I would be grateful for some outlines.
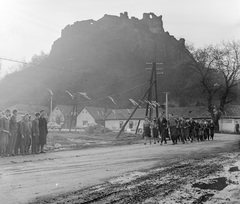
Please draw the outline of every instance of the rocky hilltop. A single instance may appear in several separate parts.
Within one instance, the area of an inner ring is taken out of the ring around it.
[[[54,42],[51,51],[50,56],[54,58],[61,58],[63,62],[66,57],[79,61],[83,62],[90,58],[95,60],[96,59],[100,60],[103,58],[107,61],[106,57],[110,57],[116,54],[119,62],[122,55],[129,55],[129,57],[140,54],[141,55],[148,60],[152,61],[156,60],[161,61],[166,61],[184,58],[183,50],[185,49],[185,40],[181,38],[182,39],[177,40],[167,32],[164,31],[163,25],[162,16],[157,16],[152,13],[144,13],[142,19],[138,19],[134,17],[129,18],[127,12],[119,14],[120,16],[105,15],[100,19],[96,21],[92,20],[88,20],[76,22],[72,25],[68,25],[62,30],[60,38]]]
[[[163,91],[171,91],[171,100],[177,104],[184,105],[189,102],[188,95],[188,89],[191,85],[191,80],[185,77],[189,75],[184,68],[186,63],[190,61],[189,53],[185,46],[185,40],[181,38],[178,40],[164,29],[162,15],[158,16],[153,13],[144,13],[142,19],[133,17],[129,18],[128,13],[124,12],[119,16],[105,15],[97,21],[91,20],[78,21],[71,25],[67,25],[61,32],[61,37],[54,42],[49,55],[43,59],[38,60],[39,64],[50,69],[43,69],[40,67],[35,70],[33,66],[29,66],[22,71],[9,76],[0,83],[1,87],[4,87],[4,83],[11,81],[11,83],[21,84],[21,90],[13,89],[19,94],[24,96],[19,98],[10,97],[4,101],[10,103],[23,102],[34,94],[35,96],[32,103],[48,103],[47,97],[46,87],[51,88],[55,94],[54,98],[56,103],[61,104],[72,103],[63,91],[68,90],[72,92],[82,91],[87,92],[90,97],[96,99],[130,89],[148,81],[150,74],[145,68],[147,62],[159,62],[163,63],[164,75],[159,76],[159,97],[162,102],[164,101]],[[118,103],[118,107],[127,107],[131,106],[130,98],[139,99],[145,91],[148,85],[146,85],[129,92],[125,92],[114,96]],[[84,100],[82,105],[97,105],[112,106],[111,102],[97,100],[94,102],[88,103]],[[6,89],[0,87],[0,94],[6,92]],[[30,81],[25,80],[27,75]],[[34,79],[36,79],[38,83],[34,83]]]

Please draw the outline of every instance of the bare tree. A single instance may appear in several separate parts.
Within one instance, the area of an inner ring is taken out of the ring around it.
[[[204,48],[199,49],[192,51],[193,63],[189,66],[194,73],[200,84],[204,94],[205,94],[207,101],[208,110],[215,124],[217,130],[219,130],[218,122],[224,111],[225,106],[230,103],[234,101],[234,97],[233,97],[237,90],[237,86],[239,82],[240,70],[240,42],[231,41],[231,42],[223,43],[219,45],[213,46],[211,45]]]

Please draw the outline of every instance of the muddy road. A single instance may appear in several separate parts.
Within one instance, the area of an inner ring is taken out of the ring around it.
[[[173,145],[169,144],[161,146],[159,144],[151,145],[136,144],[132,145],[107,147],[101,148],[95,148],[80,150],[55,152],[37,155],[20,156],[5,158],[0,158],[0,203],[27,203],[31,202],[44,203],[51,203],[64,200],[62,196],[57,196],[61,194],[67,197],[65,192],[69,192],[67,195],[74,195],[70,193],[83,189],[88,189],[88,187],[103,184],[102,188],[104,188],[105,182],[108,181],[105,188],[113,190],[113,185],[117,185],[120,189],[119,182],[113,183],[117,178],[125,173],[135,171],[141,171],[143,174],[151,169],[170,166],[180,162],[190,161],[192,159],[199,160],[203,160],[222,152],[231,152],[236,146],[240,137],[239,135],[230,135],[220,134],[216,136],[214,141],[194,142],[195,143]],[[211,172],[219,170],[220,166],[216,164],[213,169],[205,167]],[[195,166],[189,167],[188,171],[192,171],[195,169],[199,169],[202,164],[200,166],[196,164]],[[88,198],[91,190],[84,192]],[[171,170],[178,172],[175,167]],[[113,181],[111,184],[109,187],[109,181]],[[71,203],[71,197],[67,202]],[[81,195],[85,195],[82,190]],[[76,203],[81,203],[79,199]],[[92,203],[83,201],[82,203]],[[92,192],[96,195],[96,191]]]

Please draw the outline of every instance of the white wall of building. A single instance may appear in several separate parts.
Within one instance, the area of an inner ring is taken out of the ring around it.
[[[236,121],[240,122],[240,120],[238,119],[227,119],[223,118],[219,120],[219,128],[220,132],[231,132],[231,133],[235,132],[235,127]]]
[[[96,124],[95,120],[91,114],[84,108],[79,114],[77,118],[77,128],[80,128],[84,126],[84,125],[91,124]]]
[[[60,109],[57,107],[55,107],[53,111],[52,112],[51,114],[50,112],[49,121],[51,122],[55,122],[59,124],[63,124],[64,122],[64,116]]]
[[[121,128],[120,123],[122,123],[122,125],[127,121],[125,120],[106,120],[105,123],[105,127],[113,131],[119,131]],[[126,126],[125,129],[126,132],[135,132],[138,124],[139,120],[130,120]],[[141,120],[140,122],[139,129],[140,127],[142,131],[143,125],[144,120]],[[132,123],[132,128],[131,126]]]

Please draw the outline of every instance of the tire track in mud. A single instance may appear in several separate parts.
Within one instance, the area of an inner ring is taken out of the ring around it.
[[[63,194],[57,197],[53,198],[46,198],[44,199],[40,198],[33,204],[40,203],[52,203],[56,204],[71,203],[87,204],[92,203],[100,204],[107,203],[113,203],[122,204],[126,203],[130,204],[137,203],[143,203],[149,199],[152,199],[146,203],[159,203],[159,200],[162,200],[171,195],[172,193],[188,183],[192,183],[196,182],[196,179],[201,179],[213,174],[223,169],[223,162],[226,161],[222,158],[214,159],[203,161],[188,160],[172,166],[158,169],[151,170],[143,175],[140,172],[140,176],[136,176],[132,179],[128,179],[128,175],[123,176],[123,181],[114,181],[114,179],[104,184],[81,190],[70,193]],[[200,196],[195,201],[195,203],[201,203],[207,196],[201,199]]]

